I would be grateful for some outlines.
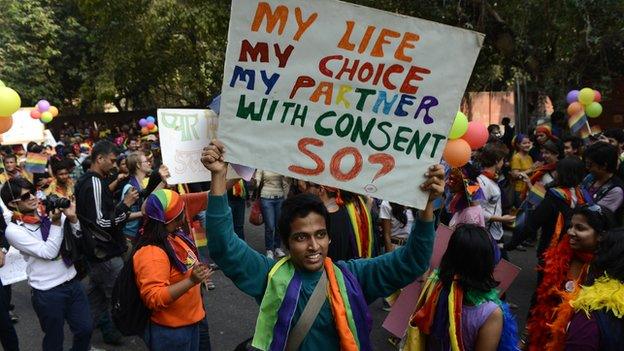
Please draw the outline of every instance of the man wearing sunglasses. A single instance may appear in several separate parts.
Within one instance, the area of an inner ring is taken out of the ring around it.
[[[77,272],[71,260],[60,253],[64,236],[63,232],[64,222],[68,220],[71,232],[75,235],[80,228],[73,201],[69,208],[46,213],[36,196],[34,185],[24,178],[9,179],[0,190],[1,199],[13,213],[12,219],[7,225],[5,233],[8,242],[22,253],[27,264],[28,282],[32,289],[32,303],[44,335],[42,350],[59,350],[63,348],[64,323],[66,319],[73,334],[73,350],[89,350],[92,331],[92,324],[87,296],[77,276]]]

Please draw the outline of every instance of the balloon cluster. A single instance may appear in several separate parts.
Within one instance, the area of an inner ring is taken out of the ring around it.
[[[155,133],[158,131],[158,127],[155,123],[155,118],[152,116],[148,116],[147,118],[143,118],[139,120],[139,125],[141,128],[141,134],[143,135],[147,135],[151,133]]]
[[[461,167],[468,163],[470,159],[472,150],[476,150],[484,146],[487,142],[489,135],[486,127],[482,123],[475,121],[469,121],[465,114],[458,112],[453,123],[443,155],[444,160],[452,167]]]
[[[599,91],[588,88],[584,88],[580,90],[573,90],[568,93],[566,99],[568,103],[567,111],[570,117],[575,116],[582,112],[592,118],[597,118],[601,114],[603,109],[600,103],[602,97]]]
[[[50,123],[54,117],[58,116],[59,112],[58,108],[52,105],[46,100],[40,100],[36,105],[34,109],[30,113],[31,118],[35,119],[39,119],[43,123]]]
[[[21,100],[19,94],[14,90],[8,87],[6,87],[4,83],[0,80],[0,133],[3,133],[7,131],[11,128],[13,120],[12,119],[12,114],[19,110],[21,106]]]

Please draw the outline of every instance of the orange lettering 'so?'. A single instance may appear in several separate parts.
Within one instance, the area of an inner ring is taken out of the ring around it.
[[[362,169],[363,162],[363,158],[360,152],[354,147],[346,147],[337,151],[334,155],[331,160],[330,167],[330,173],[336,180],[341,181],[348,181],[353,179],[358,176]],[[343,173],[340,168],[342,159],[347,155],[351,155],[355,158],[355,163],[350,171],[346,173]]]
[[[312,169],[294,165],[289,166],[288,168],[291,172],[303,175],[317,175],[323,172],[325,168],[324,162],[318,155],[311,151],[306,148],[309,145],[317,146],[318,147],[322,147],[324,144],[322,140],[314,138],[301,138],[298,143],[298,149],[304,154],[312,159],[316,163],[317,167]]]

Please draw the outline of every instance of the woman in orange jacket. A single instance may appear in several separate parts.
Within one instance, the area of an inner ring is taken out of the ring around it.
[[[145,206],[146,220],[143,227],[143,233],[138,242],[138,248],[133,257],[133,262],[136,280],[142,300],[151,312],[150,321],[145,334],[145,341],[150,350],[195,351],[199,349],[199,323],[205,316],[199,283],[208,280],[212,274],[212,270],[199,261],[199,256],[193,240],[181,229],[185,223],[185,202],[178,193],[167,189],[162,189],[154,192],[147,198]]]

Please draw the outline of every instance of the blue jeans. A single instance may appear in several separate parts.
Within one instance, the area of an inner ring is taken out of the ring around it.
[[[281,213],[281,206],[285,198],[281,197],[281,198],[270,199],[266,198],[261,198],[262,215],[263,215],[265,230],[265,250],[274,250],[281,246],[281,242],[278,231],[276,229],[276,225]]]
[[[157,324],[150,321],[146,329],[144,340],[150,351],[199,351],[199,323],[197,323],[187,326],[175,328],[163,326]]]
[[[9,302],[4,288],[0,280],[0,343],[5,351],[19,351],[18,338],[12,322],[9,315]]]
[[[234,231],[240,239],[245,240],[244,232],[245,214],[245,210],[246,204],[244,199],[240,197],[232,196],[228,195],[228,199],[232,214],[233,220]]]
[[[75,279],[45,291],[32,289],[31,294],[32,305],[38,317],[41,328],[45,335],[42,344],[42,350],[46,351],[51,350],[63,351],[64,323],[65,319],[68,322],[70,329],[73,334],[73,340],[72,351],[89,350],[92,331],[92,323],[89,305],[86,294],[79,280]]]

